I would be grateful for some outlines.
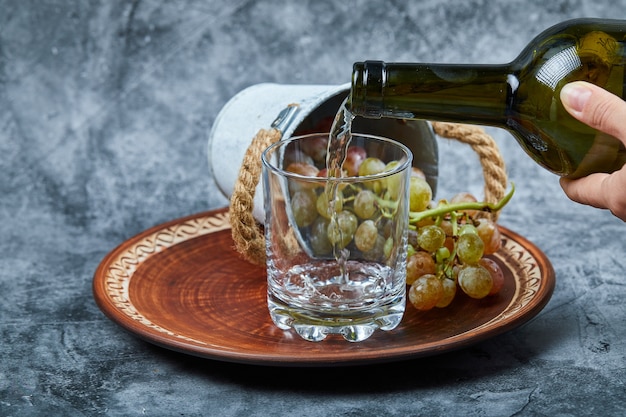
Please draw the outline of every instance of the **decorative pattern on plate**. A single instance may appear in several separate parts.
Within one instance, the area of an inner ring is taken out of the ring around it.
[[[224,212],[204,217],[190,219],[184,222],[158,230],[135,243],[128,249],[111,261],[106,272],[105,283],[106,290],[115,307],[132,319],[159,332],[187,341],[205,345],[206,343],[173,332],[147,319],[132,303],[129,293],[129,288],[132,275],[140,265],[152,256],[166,249],[190,239],[230,228],[228,212]]]

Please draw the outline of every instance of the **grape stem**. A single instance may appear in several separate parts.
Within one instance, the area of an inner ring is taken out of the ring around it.
[[[417,223],[427,218],[439,217],[449,213],[453,213],[457,211],[470,210],[475,210],[487,212],[495,212],[500,210],[509,202],[513,195],[515,190],[514,182],[511,182],[511,189],[502,199],[495,203],[483,202],[464,202],[449,204],[450,203],[439,204],[437,207],[419,212],[409,212],[409,223]]]

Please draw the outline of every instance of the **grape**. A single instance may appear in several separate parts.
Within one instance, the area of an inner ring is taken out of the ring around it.
[[[451,255],[451,251],[445,246],[438,248],[435,254],[435,259],[438,264],[441,264],[447,260]]]
[[[460,261],[465,264],[475,264],[482,258],[484,246],[483,242],[477,234],[467,233],[460,236],[459,237],[456,245],[457,255]]]
[[[444,231],[447,237],[448,236],[452,236],[453,234],[453,226],[451,221],[447,220],[443,220],[439,225]]]
[[[458,279],[458,283],[464,293],[472,298],[479,299],[486,297],[490,292],[493,285],[493,281],[491,275],[488,270],[481,266],[464,266],[459,272]]]
[[[396,222],[390,219],[384,218],[386,217],[381,217],[377,222],[379,229],[380,230],[382,235],[387,238],[391,236],[397,225]]]
[[[417,212],[425,210],[428,206],[432,198],[432,190],[430,186],[424,179],[417,177],[410,177],[410,211]]]
[[[355,244],[358,249],[365,252],[371,250],[375,246],[376,240],[378,236],[378,230],[375,223],[371,220],[364,220],[357,228],[354,237]]]
[[[450,199],[450,203],[471,202],[477,202],[477,198],[472,194],[468,192],[461,192],[456,194]]]
[[[379,233],[376,238],[376,241],[372,249],[369,250],[362,253],[364,259],[371,261],[375,261],[377,262],[385,259],[384,253],[384,249],[386,241]]]
[[[392,251],[394,247],[394,240],[392,237],[388,237],[385,241],[384,243],[383,252],[384,258],[387,259],[391,256]]]
[[[324,178],[328,178],[328,170],[327,168],[323,168],[318,171],[317,177]]]
[[[344,248],[351,242],[358,225],[358,220],[356,216],[349,211],[344,210],[336,214],[331,220],[327,230],[328,238],[331,244],[336,245],[340,248]]]
[[[409,229],[408,232],[408,244],[416,248],[419,246],[417,242],[417,231],[413,229]]]
[[[287,166],[286,171],[298,174],[299,175],[310,177],[315,177],[318,175],[319,169],[314,165],[308,163],[302,162],[293,162]]]
[[[486,218],[482,218],[478,220],[477,232],[484,244],[484,255],[492,254],[496,252],[501,248],[502,244],[501,235],[499,230],[496,224],[491,220]]]
[[[317,177],[318,172],[319,172],[318,168],[313,165],[307,163],[299,162],[293,162],[287,166],[286,171],[294,173],[302,176],[311,177]],[[314,182],[300,181],[296,179],[290,179],[289,184],[289,189],[292,194],[300,190],[307,189],[311,189],[316,188],[318,184]]]
[[[411,172],[411,176],[418,177],[423,179],[426,180],[426,176],[424,172],[420,168],[416,167],[412,167]]]
[[[472,224],[463,224],[459,230],[458,235],[471,234],[477,234],[477,230],[475,226]]]
[[[437,302],[436,307],[441,308],[447,307],[453,300],[456,294],[457,286],[455,281],[451,279],[445,278],[441,281],[442,285],[442,295],[439,301]]]
[[[393,200],[397,200],[399,198],[402,191],[402,187],[404,176],[405,175],[401,173],[396,173],[398,174],[391,175],[384,180],[385,187],[388,191],[388,197]],[[391,171],[400,165],[400,161],[395,160],[388,163],[385,167],[385,171]]]
[[[445,232],[439,227],[435,225],[431,225],[420,228],[418,231],[417,241],[419,246],[426,251],[432,253],[438,249],[443,246],[446,238]]]
[[[314,166],[315,162],[312,158],[301,150],[293,147],[288,147],[285,153],[283,160],[283,167],[287,167],[293,163],[300,163],[309,165]]]
[[[449,202],[452,203],[473,202],[477,202],[477,198],[472,194],[468,192],[462,192],[455,195],[451,198]],[[474,210],[463,210],[465,211],[461,211],[461,213],[465,213],[470,216],[472,217],[476,215],[478,211]]]
[[[376,214],[377,209],[376,202],[376,196],[371,190],[365,189],[359,192],[356,196],[354,200],[353,207],[355,213],[359,218],[364,219],[368,219],[372,217]]]
[[[447,236],[444,242],[444,247],[448,249],[449,252],[451,252],[454,250],[455,246],[455,241],[453,237],[451,236]]]
[[[361,176],[365,176],[374,175],[383,172],[385,169],[385,163],[378,158],[372,157],[368,157],[360,164],[358,175]],[[363,182],[363,185],[377,194],[381,194],[383,190],[385,185],[383,180],[370,180]]]
[[[325,190],[316,198],[316,209],[318,213],[326,219],[330,219],[332,213],[329,204],[328,194]],[[343,197],[342,193],[338,191],[334,200],[334,211],[338,212],[342,211],[343,207]]]
[[[317,136],[311,137],[301,141],[301,149],[315,161],[318,162],[324,162],[326,156],[328,145],[328,136],[324,135]]]
[[[408,257],[407,266],[407,270],[406,281],[409,286],[421,276],[429,274],[435,274],[436,270],[436,264],[432,257],[429,253],[422,251],[418,251]]]
[[[490,274],[492,278],[493,284],[491,290],[488,295],[494,295],[498,293],[503,286],[504,282],[504,277],[503,272],[501,268],[498,263],[493,260],[489,258],[482,258],[478,264],[486,269]]]
[[[440,300],[443,294],[443,289],[442,284],[439,278],[432,274],[428,274],[419,278],[410,286],[409,293],[409,300],[411,303],[417,310],[424,311],[432,309]]]
[[[313,223],[311,227],[310,246],[313,251],[317,256],[331,253],[332,247],[328,239],[327,230],[329,221],[323,217],[318,217]]]
[[[386,166],[384,162],[378,158],[374,157],[369,157],[364,160],[359,167],[358,171],[358,175],[361,176],[375,175],[384,171]]]
[[[361,164],[367,157],[367,153],[365,149],[361,147],[357,146],[349,146],[346,152],[346,158],[342,166],[344,170],[346,170],[348,175],[353,177],[359,175],[359,168]]]
[[[318,214],[315,208],[316,196],[314,192],[307,190],[302,190],[295,192],[291,199],[291,205],[293,217],[296,223],[300,227],[304,227],[308,226],[316,219]]]

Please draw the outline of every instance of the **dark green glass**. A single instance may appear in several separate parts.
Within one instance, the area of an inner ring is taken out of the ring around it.
[[[579,80],[587,81],[602,87],[624,99],[626,86],[626,21],[598,19],[579,19],[561,23],[547,30],[535,38],[513,62],[501,65],[464,65],[448,64],[360,62],[354,64],[351,91],[347,106],[354,115],[374,118],[387,117],[407,119],[423,119],[495,126],[508,130],[531,157],[542,166],[558,175],[574,178],[597,172],[612,172],[621,168],[626,162],[626,151],[621,141],[582,124],[567,113],[560,101],[560,90],[568,82]]]

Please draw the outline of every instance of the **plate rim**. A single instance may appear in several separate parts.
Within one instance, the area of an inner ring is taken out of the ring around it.
[[[120,293],[113,298],[107,291],[107,277],[113,261],[120,259],[130,248],[134,248],[133,255],[134,261],[126,265],[127,270],[119,272],[128,274],[128,286],[134,273],[146,259],[164,252],[170,247],[209,234],[230,229],[227,207],[193,214],[155,225],[127,239],[106,254],[95,270],[92,283],[92,291],[96,303],[105,316],[128,332],[150,343],[167,349],[208,359],[247,364],[278,366],[346,366],[390,362],[429,356],[460,349],[509,331],[531,320],[544,308],[551,298],[555,285],[555,274],[551,263],[541,249],[524,237],[501,225],[497,225],[502,234],[521,247],[537,261],[535,267],[539,269],[540,281],[539,286],[526,303],[514,313],[508,311],[519,297],[520,282],[516,282],[515,293],[506,308],[499,314],[479,326],[444,339],[419,345],[414,348],[403,347],[355,352],[349,358],[339,357],[331,352],[306,358],[264,353],[262,354],[216,348],[204,347],[192,339],[185,341],[184,335],[174,335],[166,328],[157,329],[130,311],[126,312],[118,306],[127,302],[132,305],[132,300],[119,299],[127,289],[120,288]],[[137,245],[149,237],[153,239],[151,245]],[[498,320],[505,312],[510,312],[504,319]],[[472,336],[466,337],[469,331],[476,333]],[[495,320],[499,324],[493,327]]]

